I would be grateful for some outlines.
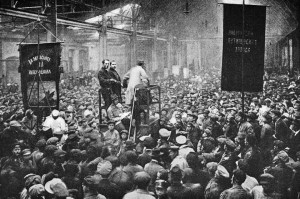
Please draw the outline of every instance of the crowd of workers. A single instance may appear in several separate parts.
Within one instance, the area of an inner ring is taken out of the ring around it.
[[[135,127],[144,122],[141,118],[132,123],[128,121],[131,106],[126,99],[125,88],[121,92],[121,96],[110,92],[110,101],[103,100],[104,109],[99,113],[99,84],[97,76],[88,75],[83,78],[66,78],[62,80],[60,94],[60,110],[55,110],[38,125],[38,118],[31,109],[24,110],[22,104],[22,96],[19,91],[6,93],[0,98],[0,158],[0,198],[38,198],[115,199],[119,198],[130,199],[140,198],[179,199],[201,198],[210,199],[248,198],[259,199],[297,199],[300,195],[300,103],[299,95],[300,87],[298,80],[285,76],[271,75],[265,79],[264,91],[260,93],[245,93],[244,113],[240,93],[220,91],[220,80],[218,72],[212,72],[189,80],[169,78],[153,83],[160,85],[162,90],[161,104],[162,108],[152,107],[149,113],[144,110],[139,110],[140,116],[149,115],[152,124],[146,130],[141,128],[135,134],[128,127]],[[121,83],[110,78],[110,82],[122,85],[125,81]],[[107,124],[107,129],[98,124]],[[105,66],[102,72],[107,73]],[[102,121],[98,120],[101,113]],[[129,79],[132,72],[127,75]],[[158,98],[153,94],[152,98]]]

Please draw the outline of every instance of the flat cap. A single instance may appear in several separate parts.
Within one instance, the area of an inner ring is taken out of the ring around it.
[[[219,176],[226,178],[229,178],[229,174],[225,167],[221,165],[219,165],[217,166],[216,175]]]
[[[37,197],[44,194],[45,188],[42,184],[36,184],[32,186],[31,186],[28,191],[28,193],[30,197],[30,198],[35,197]]]
[[[52,111],[52,116],[54,117],[58,117],[59,115],[59,111],[55,109]]]
[[[234,142],[230,139],[227,138],[225,141],[226,146],[232,148],[233,150],[236,146]]]
[[[150,175],[146,172],[144,171],[140,171],[142,172],[137,172],[134,176],[134,182],[136,185],[140,184],[144,184],[149,183],[151,179]]]
[[[29,149],[24,149],[22,152],[23,156],[27,156],[31,155],[31,150]]]
[[[169,137],[171,135],[171,131],[166,130],[168,129],[163,128],[159,130],[159,133],[161,137]]]
[[[98,163],[97,168],[97,173],[99,173],[101,175],[106,175],[110,174],[110,173],[112,170],[112,166],[111,162],[110,162],[106,160],[102,160],[102,161]]]
[[[57,137],[52,137],[48,139],[46,143],[46,145],[56,145],[59,140]]]
[[[275,177],[272,175],[268,173],[263,173],[265,174],[260,175],[259,182],[261,184],[269,184],[274,182],[275,181]]]
[[[185,136],[181,135],[180,135],[176,137],[176,142],[180,145],[182,145],[186,143],[187,139]]]
[[[276,110],[271,110],[272,113],[279,117],[281,116],[281,115],[280,111]]]
[[[274,160],[281,160],[283,162],[287,163],[289,161],[289,157],[287,153],[285,151],[281,151],[275,156]]]
[[[53,178],[52,180],[48,181],[45,185],[45,189],[48,193],[53,194],[54,194],[54,190],[53,189],[54,185],[59,184],[60,184],[59,186],[55,188],[55,192],[57,192],[63,188],[61,188],[62,186],[66,188],[66,186],[64,182],[62,180],[58,178]]]
[[[17,121],[14,120],[9,122],[9,126],[14,127],[21,127],[22,125]]]
[[[67,154],[64,150],[58,149],[54,152],[54,156],[57,157],[63,157]]]

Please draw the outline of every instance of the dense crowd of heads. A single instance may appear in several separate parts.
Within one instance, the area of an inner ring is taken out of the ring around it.
[[[119,129],[119,123],[110,119],[105,109],[99,111],[99,80],[90,73],[79,78],[73,77],[66,77],[61,80],[60,89],[60,109],[52,111],[50,115],[44,117],[42,122],[38,122],[37,113],[29,109],[24,111],[22,104],[22,97],[19,88],[2,93],[0,109],[0,198],[68,198],[135,198],[139,197],[152,198],[256,198],[288,198],[293,199],[299,197],[300,189],[300,117],[300,85],[298,79],[276,74],[265,76],[264,89],[262,93],[245,93],[243,112],[241,93],[221,91],[218,72],[213,72],[187,79],[170,78],[158,80],[152,83],[161,86],[161,110],[156,106],[151,106],[149,114],[146,110],[140,110],[140,117],[149,116],[149,124],[140,118],[135,121],[131,130],[127,127]],[[158,98],[157,93],[150,93],[155,102]],[[128,105],[126,111],[131,111]]]

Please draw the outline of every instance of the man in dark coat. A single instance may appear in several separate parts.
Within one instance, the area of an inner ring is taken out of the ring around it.
[[[236,198],[243,199],[251,199],[251,195],[247,191],[243,189],[242,184],[245,180],[246,178],[246,174],[241,170],[238,169],[233,172],[232,183],[233,186],[229,189],[226,190],[221,193],[220,198],[221,199],[232,199]]]
[[[284,142],[284,143],[288,143],[289,137],[291,133],[291,131],[284,121],[283,121],[281,117],[281,113],[277,110],[272,110],[271,113],[272,118],[275,123],[275,137],[280,140]]]
[[[119,75],[116,70],[117,64],[115,61],[111,61],[110,63],[110,67],[108,71],[110,76],[115,80],[117,81],[115,82],[113,82],[112,85],[112,92],[118,96],[119,102],[122,102],[121,91],[121,79]]]
[[[249,166],[249,168],[247,174],[257,179],[263,173],[262,166],[262,157],[261,152],[256,143],[256,138],[254,134],[248,134],[246,138],[246,145],[248,148],[244,157],[244,159]]]
[[[108,70],[109,63],[110,63],[108,59],[106,59],[102,61],[103,66],[99,72],[98,73],[98,77],[100,85],[102,89],[102,96],[104,100],[105,104],[105,109],[107,109],[110,105],[112,101],[111,99],[112,85],[114,83],[116,83],[116,80],[111,77]]]
[[[182,171],[177,165],[170,170],[170,172],[169,176],[171,185],[167,188],[167,194],[169,199],[187,199],[191,198],[192,194],[191,190],[183,185],[181,181],[182,181]]]

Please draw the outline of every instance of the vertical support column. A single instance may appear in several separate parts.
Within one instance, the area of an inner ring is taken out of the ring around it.
[[[152,70],[149,71],[152,72],[153,75],[153,72],[157,70],[158,66],[157,65],[157,23],[155,22],[154,34],[153,39],[152,54]]]
[[[135,66],[137,61],[136,50],[137,52],[137,9],[135,5],[133,5],[132,10],[132,35],[130,37],[130,42],[131,62],[131,66]]]
[[[130,70],[131,66],[131,44],[130,46],[131,37],[130,39],[131,35],[129,38],[126,38],[125,43],[125,54],[124,52],[125,56],[126,62],[124,74]]]
[[[298,25],[297,29],[296,38],[295,43],[297,42],[296,46],[298,46],[297,50],[296,48],[295,51],[296,49],[295,55],[299,55],[300,49],[300,25]],[[295,61],[296,61],[294,65],[295,66],[297,66],[296,71],[298,72],[298,76],[300,74],[300,70],[299,66],[300,62],[300,58],[299,56],[295,56]],[[298,0],[296,12],[298,24],[300,23],[300,3]]]
[[[168,71],[168,75],[170,75],[172,71],[172,36],[170,33],[169,36],[167,43],[167,61]]]
[[[101,68],[102,64],[102,60],[107,58],[107,21],[106,14],[103,14],[102,17],[102,26],[100,31],[99,32],[99,63],[99,68]]]
[[[201,43],[201,39],[199,39],[197,43],[198,43],[197,47],[198,45],[198,66],[197,70],[198,74],[201,74],[199,72],[203,71],[202,70],[202,59],[201,52],[202,54]]]
[[[50,26],[50,28],[51,34],[48,30],[47,33],[47,42],[57,42],[56,35],[57,37],[57,0],[52,0],[50,1],[49,1],[51,8],[50,7],[51,11],[51,15],[49,17],[50,23],[51,21]]]

